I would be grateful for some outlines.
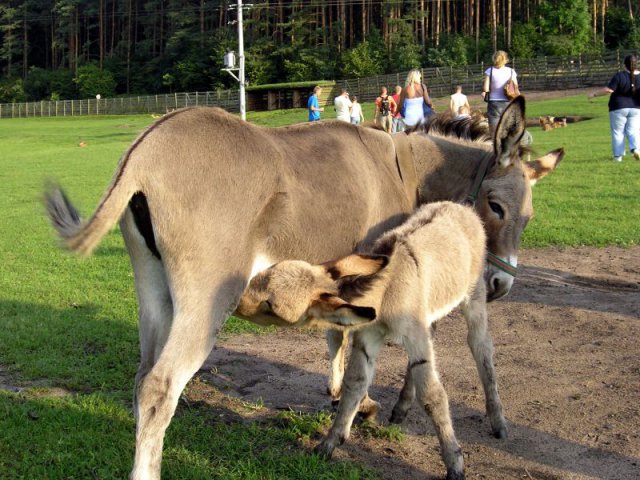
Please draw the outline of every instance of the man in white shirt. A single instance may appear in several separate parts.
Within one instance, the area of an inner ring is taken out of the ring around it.
[[[351,121],[350,108],[352,107],[352,103],[349,98],[349,92],[344,88],[341,89],[341,94],[334,99],[334,105],[338,121],[339,120],[344,121],[350,123]]]
[[[466,95],[462,93],[462,86],[458,84],[456,88],[456,92],[450,96],[450,111],[457,115],[460,111],[460,107],[467,107],[470,111],[470,106]]]

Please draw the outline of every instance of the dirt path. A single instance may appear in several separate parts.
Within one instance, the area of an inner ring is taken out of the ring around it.
[[[491,327],[496,348],[496,362],[500,389],[510,427],[509,440],[492,439],[484,411],[484,397],[466,341],[466,328],[459,312],[437,324],[436,346],[441,374],[450,399],[455,430],[465,452],[467,479],[640,479],[640,247],[625,249],[612,247],[604,249],[591,248],[527,250],[522,253],[520,275],[509,297],[490,305]],[[326,386],[327,356],[322,334],[282,332],[260,336],[243,335],[220,341],[200,374],[206,388],[253,401],[261,398],[269,409],[291,408],[305,412],[327,407]],[[378,469],[386,480],[442,478],[444,471],[433,429],[423,413],[415,405],[402,429],[408,433],[403,441],[379,440],[357,435],[337,450],[336,458],[350,458]],[[400,347],[386,347],[379,361],[372,395],[383,403],[382,419],[385,424],[402,383],[406,358]]]

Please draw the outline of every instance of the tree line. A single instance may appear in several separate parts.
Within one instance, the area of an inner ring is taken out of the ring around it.
[[[529,58],[541,55],[569,55],[640,46],[639,5],[628,0],[257,0],[243,9],[247,78],[253,84],[359,77],[406,70],[419,66],[458,65],[488,61],[495,49],[505,49],[514,57]],[[206,90],[231,87],[236,82],[221,69],[224,53],[237,49],[236,4],[227,0],[3,0],[0,6],[0,102],[102,96]]]

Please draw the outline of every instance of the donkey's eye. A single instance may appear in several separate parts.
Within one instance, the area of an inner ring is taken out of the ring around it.
[[[502,207],[497,203],[493,202],[489,202],[489,206],[494,213],[501,219],[505,218],[504,217],[504,211]]]

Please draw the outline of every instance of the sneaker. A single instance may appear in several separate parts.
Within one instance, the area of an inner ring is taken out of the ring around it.
[[[614,157],[613,160],[616,162],[622,162],[622,157],[620,156],[616,156],[618,157]]]
[[[633,154],[633,155],[636,160],[640,160],[640,150],[636,149],[632,152]]]

